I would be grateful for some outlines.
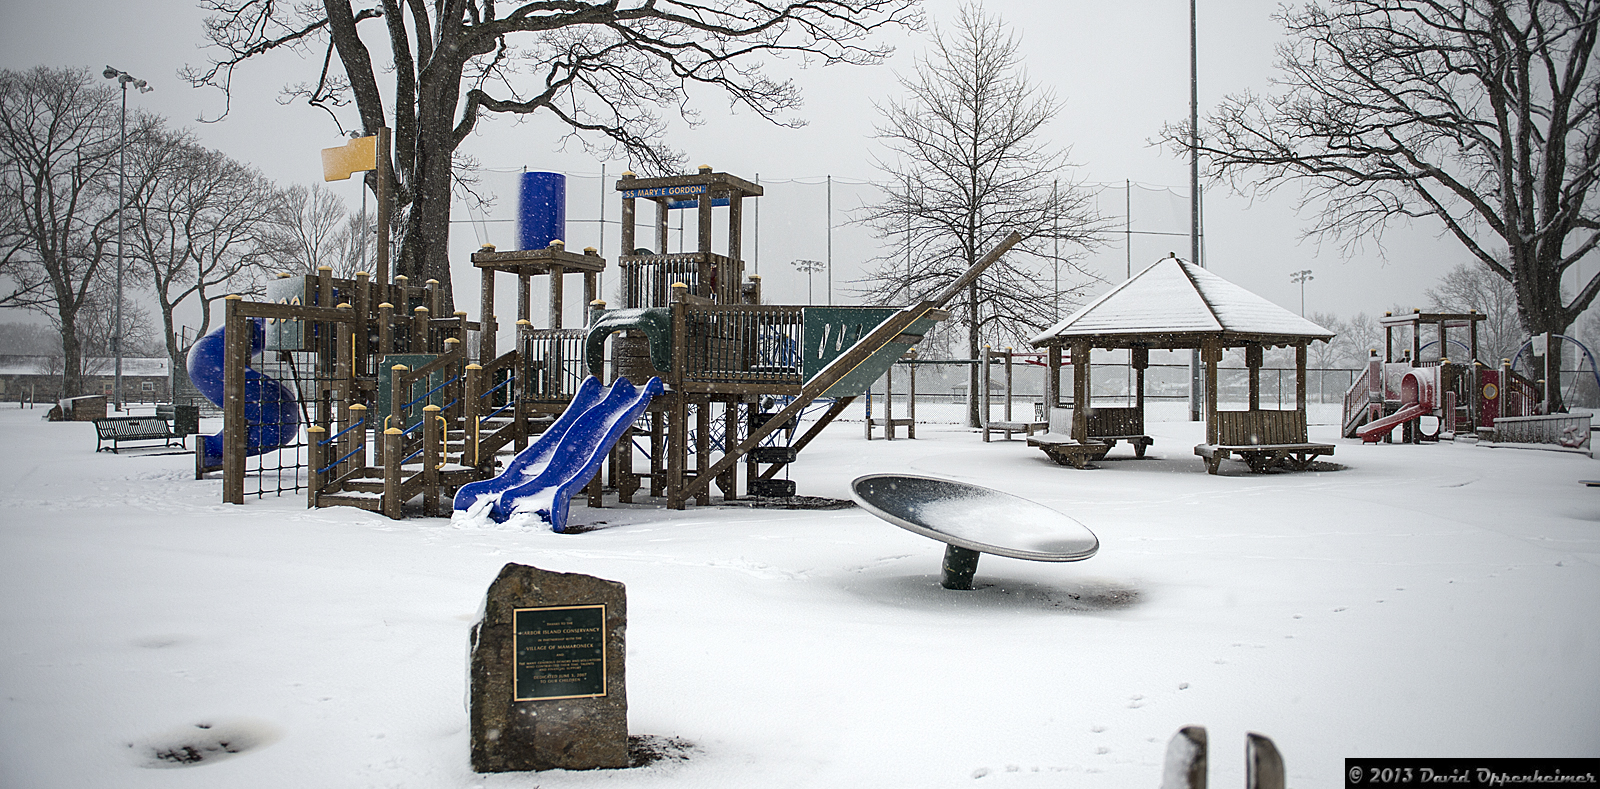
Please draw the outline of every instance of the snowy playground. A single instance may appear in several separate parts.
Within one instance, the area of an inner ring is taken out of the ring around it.
[[[1067,513],[1099,536],[1099,554],[1068,565],[985,557],[971,593],[939,587],[941,545],[855,509],[785,510],[734,504],[666,510],[657,499],[593,510],[574,500],[567,535],[533,527],[385,517],[353,508],[307,509],[303,494],[220,504],[220,479],[194,480],[192,454],[96,453],[90,423],[46,424],[37,410],[0,410],[0,595],[4,648],[0,786],[163,787],[1158,787],[1166,742],[1185,724],[1209,728],[1212,787],[1243,787],[1245,732],[1273,737],[1295,788],[1338,787],[1345,756],[1600,756],[1600,492],[1578,482],[1600,477],[1600,464],[1583,453],[1451,443],[1366,445],[1340,436],[1337,406],[1311,411],[1311,439],[1338,445],[1331,463],[1311,472],[1252,474],[1234,460],[1212,477],[1192,451],[1204,433],[1174,408],[1153,409],[1146,428],[1156,442],[1141,461],[1124,445],[1088,472],[1060,467],[1019,440],[983,443],[973,430],[925,422],[914,440],[863,441],[858,404],[788,469],[807,495],[848,500],[851,480],[867,473],[923,474],[994,487]],[[627,584],[630,732],[678,740],[669,758],[628,770],[475,775],[468,765],[466,638],[486,586],[507,561],[613,579]],[[228,740],[238,755],[183,768],[155,755],[201,736]]]

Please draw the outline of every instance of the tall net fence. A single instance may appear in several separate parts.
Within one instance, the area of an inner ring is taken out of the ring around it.
[[[894,239],[880,239],[861,221],[865,208],[885,201],[883,187],[872,181],[839,177],[769,178],[757,173],[734,173],[763,186],[764,196],[745,201],[742,234],[746,273],[761,276],[765,303],[859,305],[865,278],[879,265],[896,265]],[[1039,276],[1059,277],[1060,290],[1083,284],[1094,295],[1171,252],[1188,259],[1189,205],[1187,194],[1170,188],[1126,182],[1085,185],[1101,218],[1092,249],[1059,248],[1060,256],[1075,257],[1074,266],[1040,270]],[[452,231],[458,251],[492,243],[500,250],[517,249],[518,195],[521,171],[481,170],[471,195],[458,191]],[[614,187],[622,172],[612,169],[566,173],[566,248],[575,251],[591,246],[611,262],[621,253],[621,199]],[[666,249],[657,249],[655,209],[642,200],[636,219],[637,243],[659,254],[694,250],[697,229],[694,210],[670,210]],[[620,304],[620,278],[613,267],[601,277],[601,297],[611,304]],[[717,211],[712,252],[725,255],[727,211]],[[1065,299],[1051,306],[1053,315],[1066,316],[1082,302]],[[815,261],[821,265],[809,272],[796,261]]]

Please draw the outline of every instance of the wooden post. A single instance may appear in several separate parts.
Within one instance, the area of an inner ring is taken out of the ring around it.
[[[883,413],[884,413],[885,439],[892,441],[895,436],[895,428],[892,405],[893,401],[892,391],[893,369],[892,362],[885,373],[885,389]]]
[[[1045,401],[1046,411],[1045,416],[1048,420],[1050,409],[1060,407],[1060,379],[1062,363],[1061,345],[1057,344],[1052,344],[1047,347],[1047,373],[1045,379]]]
[[[353,403],[350,408],[353,429],[348,432],[349,446],[347,453],[354,452],[347,464],[348,471],[354,472],[367,466],[366,452],[366,439],[367,433],[371,426],[367,420],[368,414],[368,406],[360,403]]]
[[[392,304],[386,301],[379,304],[378,326],[379,338],[379,352],[380,356],[393,353],[393,317],[394,309]]]
[[[549,329],[560,329],[564,327],[563,319],[564,295],[564,266],[552,264],[548,267],[549,273]],[[563,246],[560,241],[553,241],[550,247],[560,250]]]
[[[409,278],[404,275],[396,275],[394,279],[394,302],[397,306],[397,311],[404,316],[410,309],[410,297]]]
[[[384,485],[382,497],[382,506],[384,515],[392,519],[399,520],[402,516],[402,503],[401,497],[402,477],[400,464],[403,457],[404,445],[404,434],[400,427],[392,426],[384,430],[383,452],[384,456]]]
[[[409,398],[409,387],[401,386],[401,377],[410,370],[405,364],[391,365],[391,384],[390,400],[391,412],[388,416],[386,427],[404,427],[405,423],[403,405]]]
[[[429,404],[423,408],[423,446],[422,461],[424,513],[429,516],[438,516],[440,509],[440,467],[443,456],[443,444],[444,436],[441,426],[442,417],[440,406]]]
[[[1090,365],[1091,349],[1087,340],[1078,340],[1073,343],[1071,350],[1074,377],[1072,438],[1080,444],[1088,443],[1088,422],[1090,402]]]
[[[355,273],[356,284],[355,289],[355,321],[353,332],[356,339],[353,362],[355,369],[361,372],[372,368],[366,363],[371,349],[369,345],[371,314],[371,290],[370,275],[363,270]]]
[[[982,372],[978,378],[981,392],[968,394],[978,398],[983,441],[987,443],[990,439],[989,431],[990,413],[991,346],[986,345],[981,349],[979,362]]]
[[[430,353],[434,352],[429,341],[429,326],[430,310],[424,306],[419,306],[414,309],[412,330],[413,342],[411,348],[411,353]]]
[[[243,504],[243,482],[248,432],[245,416],[245,368],[248,363],[250,341],[253,328],[241,312],[242,296],[234,294],[226,296],[224,362],[223,500],[228,503]]]
[[[1416,366],[1420,361],[1420,350],[1421,346],[1420,335],[1421,322],[1419,309],[1414,309],[1411,327],[1411,338],[1412,342],[1411,355],[1411,365]]]
[[[915,439],[916,415],[916,364],[907,364],[909,376],[908,423],[908,439]]]
[[[482,465],[479,461],[478,448],[480,426],[479,422],[483,411],[480,407],[480,394],[482,390],[482,366],[475,363],[466,365],[464,372],[462,407],[463,443],[460,463],[465,466],[482,469]]]
[[[516,312],[518,320],[531,320],[531,274],[525,269],[520,269],[516,272],[517,292]]]
[[[318,506],[318,496],[323,483],[323,476],[320,470],[325,463],[324,459],[326,454],[323,444],[327,433],[326,429],[319,425],[312,425],[307,428],[308,466],[307,508],[314,508]]]
[[[1297,409],[1302,416],[1300,424],[1308,424],[1308,420],[1305,418],[1308,411],[1307,394],[1307,372],[1308,349],[1306,343],[1302,342],[1296,345],[1295,351],[1296,369],[1296,395]],[[1300,440],[1304,442],[1307,436],[1301,436]]]
[[[478,359],[484,363],[492,362],[496,357],[495,349],[494,300],[494,269],[486,267],[481,270],[480,330]]]
[[[1145,378],[1149,356],[1149,349],[1145,347],[1130,347],[1130,363],[1135,371],[1135,406],[1138,412],[1141,426],[1143,425],[1144,417]]]
[[[711,425],[710,404],[703,394],[694,403],[696,420],[697,438],[695,476],[697,480],[707,475],[711,462],[710,458],[711,452],[710,431]],[[701,506],[708,506],[711,502],[709,479],[707,484],[700,486],[695,502]]]
[[[584,271],[582,275],[583,279],[583,304],[589,305],[596,301],[599,296],[598,272],[592,271]],[[598,257],[598,251],[593,247],[585,247],[584,252],[585,256]]]
[[[1006,347],[1005,352],[1005,387],[1004,420],[1008,422],[1013,421],[1013,400],[1014,390],[1013,386],[1014,364],[1014,356],[1012,347]],[[1011,432],[1008,428],[1005,439],[1010,440]]]
[[[427,297],[427,306],[429,306],[430,314],[443,315],[444,311],[442,300],[442,291],[439,287],[439,280],[431,278],[425,282]]]
[[[1217,401],[1218,391],[1218,366],[1223,350],[1221,346],[1213,343],[1209,343],[1202,347],[1202,356],[1205,366],[1206,421],[1207,443],[1214,445],[1219,443],[1218,405]]]
[[[685,467],[687,460],[687,404],[684,393],[680,391],[673,394],[669,410],[666,440],[668,445],[666,455],[666,465],[668,508],[678,510],[684,509],[687,502],[684,493],[686,476]]]
[[[738,417],[739,409],[737,400],[723,403],[724,453],[731,451],[738,443],[739,428]],[[724,501],[732,501],[738,498],[737,489],[738,485],[737,481],[739,464],[735,463],[729,465],[717,481],[724,491]]]
[[[668,200],[661,198],[654,198],[656,213],[656,225],[657,235],[656,252],[661,255],[668,255],[669,233],[670,235]],[[640,306],[654,306],[641,304]]]
[[[1249,385],[1248,408],[1252,411],[1260,410],[1260,369],[1263,363],[1263,349],[1261,345],[1253,343],[1245,346],[1245,353]]]

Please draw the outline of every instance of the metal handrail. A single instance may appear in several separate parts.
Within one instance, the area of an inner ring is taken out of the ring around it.
[[[319,442],[319,446],[325,446],[336,440],[352,430],[365,424],[366,419],[363,418],[336,434],[326,439]]]
[[[437,386],[409,402],[405,403],[401,407],[402,410],[407,409],[427,398],[447,386],[461,380],[463,376],[459,376],[442,382]]]
[[[351,457],[360,452],[364,451],[365,447],[359,447],[323,468],[318,470],[317,474],[322,475],[327,474],[329,470],[333,469],[338,466]]]

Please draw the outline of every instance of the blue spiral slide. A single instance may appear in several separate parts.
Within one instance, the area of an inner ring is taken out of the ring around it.
[[[551,524],[554,531],[564,533],[571,496],[590,481],[619,437],[634,423],[653,397],[664,391],[660,378],[653,377],[642,386],[635,386],[625,378],[618,378],[602,396],[599,381],[591,376],[584,381],[568,408],[536,441],[516,456],[496,478],[462,485],[454,498],[454,509],[468,518],[485,513],[496,522],[504,522],[515,514],[532,512]]]
[[[244,415],[248,425],[246,456],[260,455],[295,442],[301,424],[295,395],[280,382],[250,367],[245,367]],[[226,346],[224,326],[204,336],[191,347],[187,360],[188,375],[199,392],[219,407],[223,407]],[[212,468],[222,465],[223,445],[222,433],[203,437],[204,466]],[[247,321],[252,330],[250,353],[252,358],[261,353],[265,343],[264,319],[257,318]]]

